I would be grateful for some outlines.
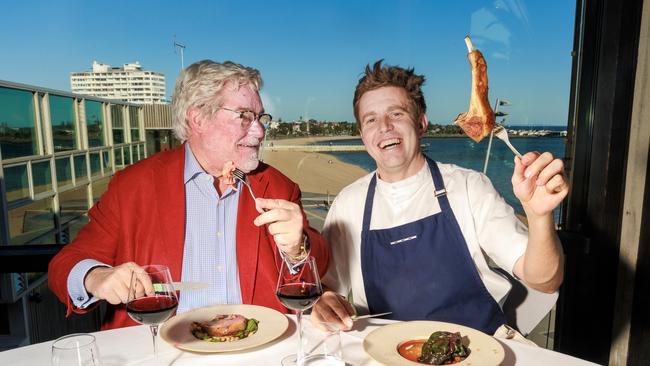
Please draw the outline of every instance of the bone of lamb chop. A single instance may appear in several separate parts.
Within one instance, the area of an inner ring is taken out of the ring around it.
[[[472,84],[469,111],[459,114],[454,122],[459,125],[468,136],[477,142],[488,135],[495,128],[495,115],[490,105],[488,98],[488,89],[487,66],[486,62],[481,52],[472,46],[471,40],[468,35],[465,40],[468,50],[468,59],[471,67],[472,77]]]

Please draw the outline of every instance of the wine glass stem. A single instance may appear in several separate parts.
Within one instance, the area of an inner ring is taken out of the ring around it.
[[[297,326],[298,330],[299,340],[299,344],[298,351],[296,357],[296,365],[300,365],[304,356],[303,343],[303,338],[302,317],[303,311],[301,310],[297,310],[296,313]]]
[[[158,358],[157,357],[157,344],[156,340],[158,331],[158,326],[157,324],[155,325],[150,325],[151,335],[152,333],[153,349],[154,359]]]

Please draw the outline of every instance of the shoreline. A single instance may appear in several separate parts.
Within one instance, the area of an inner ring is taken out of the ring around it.
[[[360,167],[342,161],[332,155],[324,153],[293,151],[275,151],[263,149],[260,156],[264,162],[276,168],[299,185],[302,193],[309,193],[335,196],[343,188],[370,172]],[[273,142],[274,145],[305,145],[322,141],[344,140],[349,139],[359,139],[359,136],[320,136],[316,137],[308,137],[290,138],[278,140],[266,140],[265,146]]]

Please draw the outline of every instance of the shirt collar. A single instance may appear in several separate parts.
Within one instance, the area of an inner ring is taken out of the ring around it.
[[[197,176],[201,174],[207,174],[200,165],[196,159],[188,142],[185,145],[185,154],[184,177],[184,184],[186,184]]]
[[[200,175],[204,174],[209,176],[214,182],[214,178],[210,175],[201,167],[193,153],[189,144],[190,143],[185,143],[185,155],[184,178],[184,184],[186,184]],[[236,180],[235,185],[236,189],[229,188],[224,192],[223,197],[230,195],[233,191],[236,192],[241,188],[241,182],[238,180]]]

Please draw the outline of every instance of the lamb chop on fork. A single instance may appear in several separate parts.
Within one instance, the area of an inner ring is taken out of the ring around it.
[[[486,62],[481,52],[473,47],[469,36],[465,36],[465,40],[468,50],[468,59],[471,67],[472,79],[472,83],[469,110],[459,114],[454,122],[459,125],[468,136],[477,142],[489,135],[495,126],[495,115],[490,105],[488,98],[488,89],[487,66]]]

